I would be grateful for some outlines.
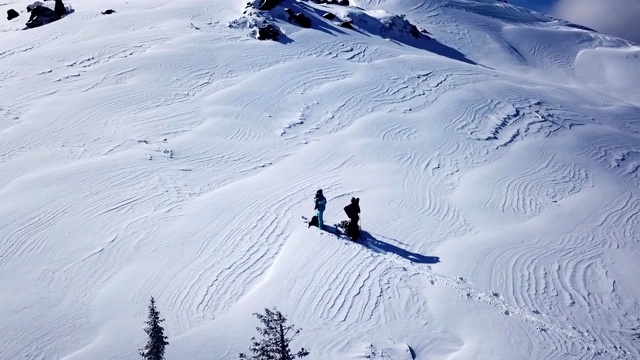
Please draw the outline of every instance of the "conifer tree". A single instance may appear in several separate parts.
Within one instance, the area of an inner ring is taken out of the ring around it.
[[[149,309],[148,320],[145,322],[147,326],[144,331],[146,332],[149,337],[147,344],[139,350],[139,355],[146,360],[164,360],[165,346],[169,344],[168,337],[164,335],[164,328],[159,324],[165,320],[160,318],[159,313],[156,308],[154,299],[152,295],[148,309]]]
[[[303,329],[297,329],[292,325],[286,325],[287,320],[284,315],[274,307],[273,310],[265,309],[265,314],[253,313],[265,327],[256,327],[262,337],[259,341],[254,337],[251,338],[252,344],[249,348],[252,354],[248,355],[241,353],[239,359],[262,360],[291,360],[297,358],[301,358],[309,355],[309,351],[302,347],[297,353],[293,354],[289,346],[294,337]]]

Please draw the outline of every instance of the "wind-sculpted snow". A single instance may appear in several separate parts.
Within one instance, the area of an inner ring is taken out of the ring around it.
[[[580,191],[588,180],[586,170],[555,161],[553,154],[541,153],[534,163],[522,162],[511,168],[515,175],[509,175],[491,184],[490,197],[484,207],[488,213],[495,213],[501,216],[535,217],[546,207]]]
[[[604,208],[596,210],[591,217],[577,225],[582,231],[570,234],[540,235],[535,231],[530,241],[518,236],[518,242],[497,256],[497,260],[493,265],[494,270],[504,267],[523,270],[514,272],[521,275],[513,284],[522,284],[511,290],[507,290],[503,296],[513,297],[513,301],[528,309],[544,314],[547,319],[557,319],[554,325],[569,332],[574,341],[580,341],[597,354],[615,358],[633,358],[637,356],[633,332],[637,325],[637,318],[623,310],[630,299],[628,289],[619,285],[622,262],[627,255],[622,253],[613,255],[617,250],[631,246],[626,240],[637,236],[637,199],[631,201],[629,193],[623,194],[606,204]],[[602,331],[598,324],[611,324],[617,331]],[[513,280],[495,278],[493,281],[506,285]],[[611,263],[609,256],[613,256],[616,261]]]
[[[498,1],[353,1],[350,7],[289,0],[271,11],[243,14],[242,2],[189,0],[75,4],[73,14],[40,28],[24,30],[25,16],[0,23],[0,316],[0,359],[134,359],[143,341],[148,297],[155,296],[169,340],[167,359],[233,359],[248,346],[258,324],[252,313],[276,305],[301,331],[292,345],[311,349],[311,359],[634,359],[640,357],[637,283],[640,229],[640,128],[637,92],[638,46]],[[360,198],[362,238],[356,243],[335,231],[352,196]],[[308,227],[302,218],[314,215],[312,196],[320,188],[327,195],[326,231]],[[280,41],[259,41],[250,37],[249,22],[266,18],[283,33]],[[306,29],[288,21],[284,5],[311,18],[312,26]],[[327,11],[353,23],[351,30],[321,16]],[[0,8],[23,8],[27,4],[17,0]],[[414,39],[410,25],[427,32]]]

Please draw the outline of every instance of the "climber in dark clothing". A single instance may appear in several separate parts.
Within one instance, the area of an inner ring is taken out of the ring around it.
[[[355,198],[351,197],[351,203],[348,205],[344,207],[344,210],[352,223],[353,221],[356,225],[359,220],[360,207],[359,206],[359,198]]]
[[[359,204],[359,198],[352,197],[350,204],[344,207],[344,210],[350,220],[347,226],[346,232],[348,236],[355,240],[360,236],[360,232],[358,224],[359,218],[360,209]]]

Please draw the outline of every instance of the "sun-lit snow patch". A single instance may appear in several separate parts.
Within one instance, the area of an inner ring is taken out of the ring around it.
[[[417,27],[409,22],[404,15],[398,15],[392,14],[384,10],[372,10],[368,11],[352,8],[350,8],[341,14],[343,16],[342,20],[350,19],[356,26],[372,34],[378,34],[384,38],[399,39],[405,39],[412,38],[417,39],[421,38],[428,39],[426,31],[422,31]]]

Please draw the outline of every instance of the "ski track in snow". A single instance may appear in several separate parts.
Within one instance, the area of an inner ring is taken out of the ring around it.
[[[321,269],[323,284],[316,288],[333,289],[330,293],[324,292],[319,296],[312,292],[300,302],[312,307],[300,312],[302,319],[317,313],[327,323],[322,325],[330,326],[332,320],[339,319],[342,323],[351,320],[361,324],[374,319],[374,323],[393,321],[393,317],[386,316],[382,318],[371,319],[375,316],[373,309],[381,306],[387,293],[391,291],[390,284],[405,277],[412,278],[417,276],[432,286],[443,286],[453,289],[461,298],[485,304],[495,309],[497,314],[514,317],[522,321],[541,334],[553,333],[560,337],[555,342],[553,350],[548,351],[548,355],[563,352],[570,353],[586,349],[591,356],[609,356],[617,358],[629,358],[630,354],[610,339],[593,338],[591,330],[580,330],[569,323],[558,323],[555,317],[550,316],[554,310],[554,306],[548,307],[534,301],[547,294],[544,290],[539,293],[532,294],[524,301],[520,298],[516,302],[527,305],[514,305],[501,294],[480,289],[463,277],[454,277],[434,272],[432,267],[409,262],[393,254],[375,254],[367,261],[358,261],[358,268],[345,268],[346,264],[339,264],[344,256],[357,256],[353,249],[361,245],[345,244],[346,250],[339,246],[340,254],[328,252],[323,260],[334,259],[325,263]],[[367,298],[372,304],[365,303],[362,308],[371,312],[350,313],[346,310],[353,308],[354,304],[335,303],[335,300],[355,299],[362,295],[362,289],[367,289],[368,294]],[[509,252],[503,258],[510,260],[521,258],[532,249],[519,249],[515,253]],[[566,284],[564,290],[569,293],[582,284]],[[330,274],[354,274],[349,277],[334,277]],[[509,266],[519,267],[517,263]],[[399,277],[390,275],[400,273]],[[582,285],[586,284],[584,275]],[[392,280],[385,280],[392,276]],[[588,259],[594,260],[595,256]]]
[[[355,6],[404,14],[442,44],[431,51],[360,29],[346,30],[326,21],[308,30],[275,18],[287,38],[282,43],[252,41],[245,30],[226,26],[243,11],[234,1],[127,2],[108,17],[100,14],[108,3],[78,4],[72,15],[41,28],[21,31],[24,15],[0,26],[0,279],[2,333],[0,359],[131,359],[144,339],[142,329],[149,295],[156,296],[170,339],[168,358],[232,358],[246,347],[255,325],[251,312],[276,305],[305,330],[296,339],[318,359],[397,358],[493,358],[497,347],[504,358],[629,359],[638,358],[638,289],[633,276],[638,271],[640,149],[635,75],[618,69],[637,69],[637,46],[505,4],[481,1],[358,1]],[[302,225],[298,217],[312,214],[312,195],[322,187],[330,202],[324,218],[339,221],[351,196],[361,197],[362,226],[370,238],[362,245]],[[463,332],[451,324],[490,310],[490,325],[469,320]],[[290,6],[318,14],[338,7],[288,2]],[[411,259],[439,255],[441,263],[427,265]],[[595,82],[590,75],[600,67],[608,70]],[[478,66],[463,61],[449,49],[457,50]]]

